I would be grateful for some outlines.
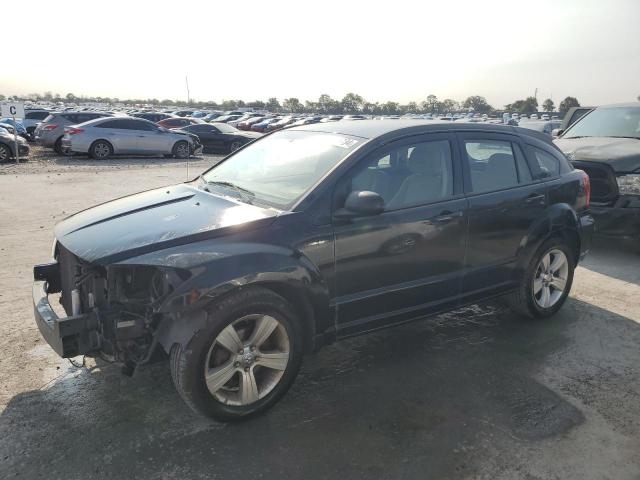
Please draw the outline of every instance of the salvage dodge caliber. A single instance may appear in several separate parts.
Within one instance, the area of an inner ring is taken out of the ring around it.
[[[173,381],[182,398],[192,409],[225,422],[258,413],[275,404],[292,384],[304,355],[337,339],[398,324],[505,294],[516,311],[533,318],[550,317],[560,309],[570,292],[574,269],[589,247],[593,222],[589,209],[590,184],[586,173],[574,169],[547,137],[535,131],[503,126],[391,120],[306,125],[273,133],[238,150],[193,181],[132,195],[73,214],[55,227],[54,262],[35,267],[33,293],[36,321],[44,338],[61,357],[91,355],[122,363],[126,372],[168,355]],[[50,304],[57,293],[66,315],[59,316]]]

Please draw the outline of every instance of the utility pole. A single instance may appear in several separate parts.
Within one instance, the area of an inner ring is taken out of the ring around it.
[[[185,76],[186,87],[187,93],[187,103],[190,103],[190,96],[188,80],[188,76]]]

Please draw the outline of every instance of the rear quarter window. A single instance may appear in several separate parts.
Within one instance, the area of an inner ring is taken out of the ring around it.
[[[560,163],[559,159],[547,152],[533,146],[532,150],[534,159],[541,172],[541,178],[550,178],[558,176],[560,172]]]

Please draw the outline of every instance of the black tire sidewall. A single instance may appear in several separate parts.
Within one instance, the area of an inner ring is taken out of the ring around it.
[[[218,305],[212,304],[208,312],[208,325],[194,335],[182,353],[181,386],[190,397],[188,403],[199,412],[216,419],[226,421],[235,421],[250,417],[270,407],[284,395],[295,379],[302,359],[302,336],[292,308],[283,298],[263,288],[238,297],[238,301],[222,302]],[[204,367],[207,355],[211,346],[218,334],[232,322],[237,319],[249,314],[265,314],[276,318],[285,328],[289,337],[290,347],[290,359],[283,376],[278,384],[267,396],[248,406],[227,406],[215,399],[206,386],[204,375]]]
[[[534,318],[547,318],[555,314],[564,304],[571,290],[574,275],[575,263],[571,249],[559,239],[553,238],[546,241],[537,251],[530,263],[525,274],[526,275],[521,288],[523,289],[522,293],[527,303],[526,307]],[[565,255],[569,264],[566,286],[561,298],[552,306],[548,308],[540,307],[535,300],[533,290],[533,282],[536,270],[541,258],[553,249],[561,250]]]

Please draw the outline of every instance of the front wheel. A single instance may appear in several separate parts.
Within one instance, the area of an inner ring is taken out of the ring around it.
[[[544,243],[532,258],[519,288],[511,297],[510,302],[513,309],[522,314],[531,318],[546,318],[552,316],[561,308],[569,294],[572,284],[574,274],[575,264],[571,250],[560,239],[551,239]]]
[[[188,142],[184,141],[179,141],[174,145],[173,150],[173,157],[180,159],[185,159],[189,157],[190,153],[190,148]]]
[[[239,149],[242,145],[242,143],[238,141],[235,141],[230,144],[229,153],[231,153]]]
[[[293,382],[300,366],[302,355],[302,340],[294,311],[287,301],[272,291],[262,288],[251,288],[235,294],[212,306],[208,313],[208,326],[195,334],[186,347],[177,344],[172,347],[170,358],[172,377],[177,390],[188,405],[197,412],[221,421],[234,421],[254,415],[267,409],[277,402],[286,392]]]
[[[8,161],[12,156],[11,150],[10,150],[8,146],[1,144],[0,145],[0,161]]]

